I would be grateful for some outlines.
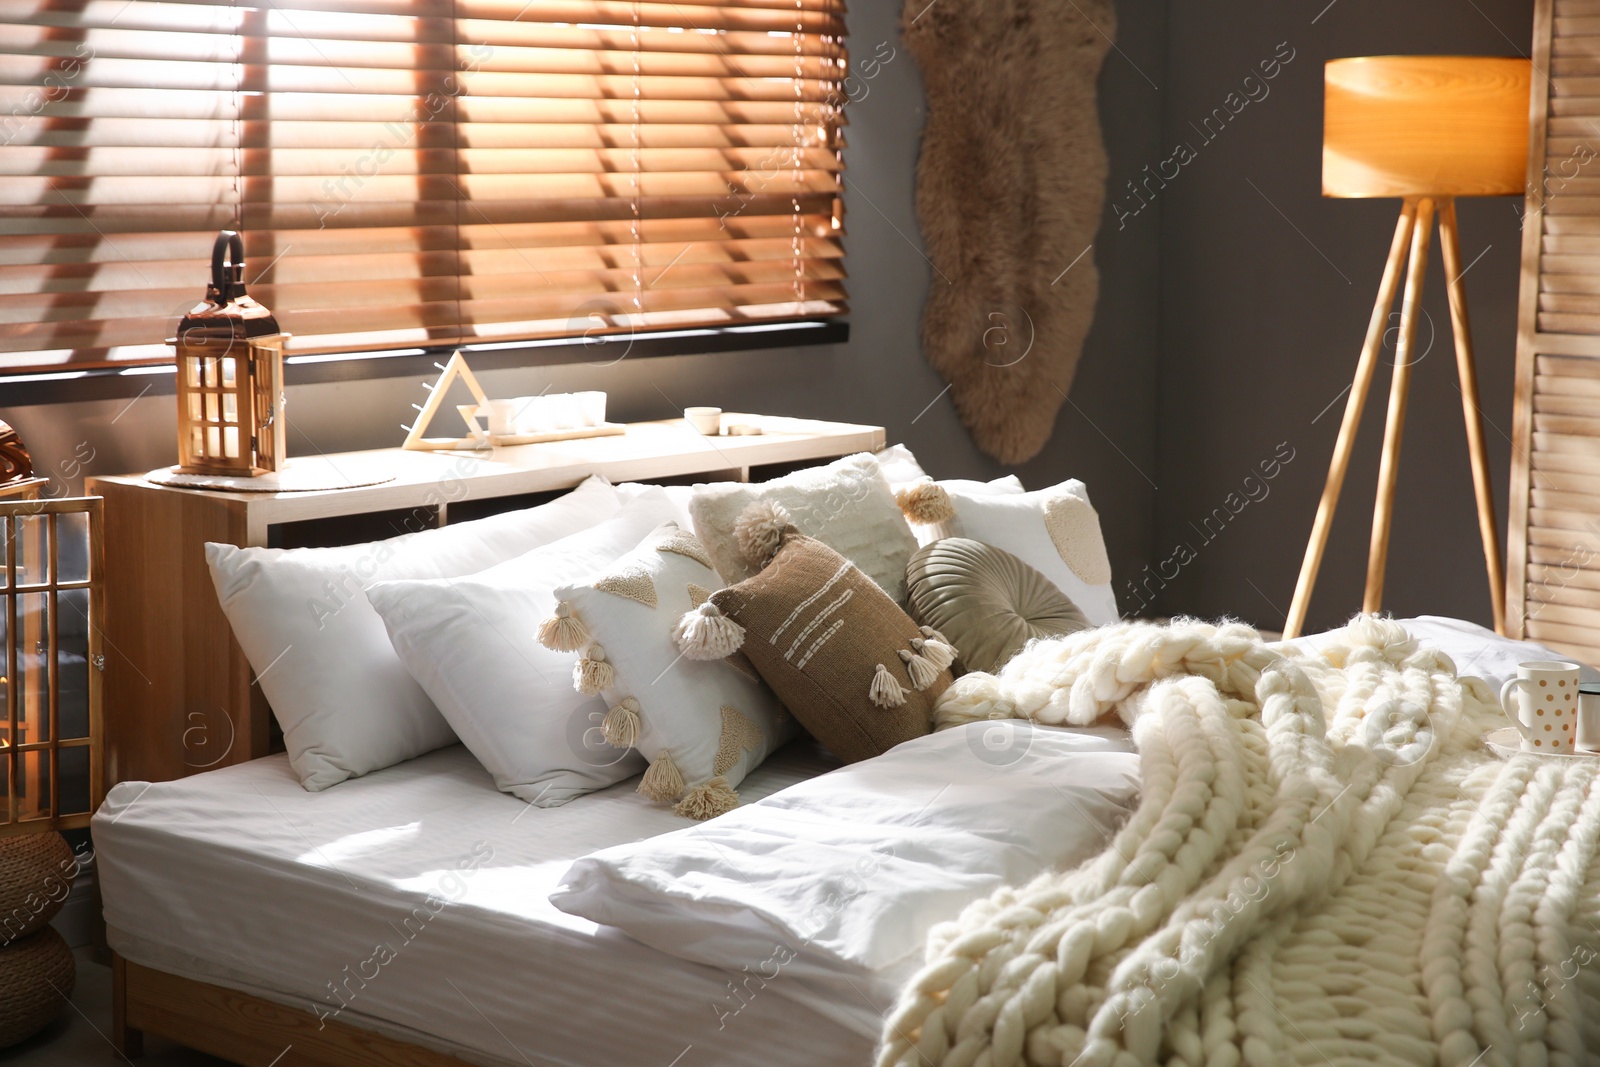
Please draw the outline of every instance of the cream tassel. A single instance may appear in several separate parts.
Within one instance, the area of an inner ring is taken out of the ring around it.
[[[934,667],[941,671],[951,666],[955,660],[956,654],[955,649],[944,641],[931,638],[916,638],[911,641],[913,648],[932,663]]]
[[[738,794],[729,786],[725,777],[716,776],[703,784],[690,789],[674,808],[675,814],[698,821],[710,819],[732,810],[739,805]]]
[[[885,708],[901,707],[907,700],[905,690],[881,662],[877,667],[869,689],[869,698],[875,705]]]
[[[926,477],[898,491],[895,495],[896,502],[907,520],[918,525],[931,525],[945,522],[954,517],[955,511],[947,491],[931,479]]]
[[[724,659],[741,648],[745,637],[744,628],[724,615],[714,602],[708,600],[682,616],[674,627],[673,635],[676,645],[686,658],[693,660],[713,660]]]
[[[902,648],[898,653],[906,665],[913,686],[918,692],[927,689],[938,679],[940,672],[926,657]]]
[[[785,537],[795,530],[790,514],[781,504],[771,500],[759,500],[746,507],[734,524],[734,539],[742,554],[752,566],[762,570],[781,546]]]
[[[669,803],[676,800],[684,791],[684,781],[668,750],[663,749],[655,760],[649,767],[640,781],[637,791],[648,798],[663,803]]]
[[[580,619],[572,615],[569,602],[561,602],[557,606],[554,614],[540,622],[536,636],[540,643],[549,650],[561,652],[576,652],[592,640],[589,631]]]
[[[640,706],[634,698],[628,697],[609,709],[603,720],[602,727],[603,736],[607,743],[617,748],[630,748],[636,746],[641,728]]]
[[[606,660],[603,648],[596,644],[591,646],[575,665],[573,674],[575,689],[586,695],[594,695],[612,686],[614,679],[614,670]]]

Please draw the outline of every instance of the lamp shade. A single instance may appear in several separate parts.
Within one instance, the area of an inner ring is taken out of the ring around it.
[[[1337,59],[1326,63],[1323,168],[1323,194],[1330,197],[1485,196],[1522,194],[1526,181],[1530,95],[1530,60],[1514,58],[1444,56],[1384,56]]]

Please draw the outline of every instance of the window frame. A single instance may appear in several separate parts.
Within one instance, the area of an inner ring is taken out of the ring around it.
[[[651,332],[631,339],[626,335],[605,335],[600,338],[508,343],[503,345],[465,346],[462,350],[475,372],[550,366],[588,364],[599,371],[622,360],[736,353],[754,354],[770,350],[846,344],[851,336],[846,319],[831,318],[746,326]],[[0,374],[0,410],[9,408],[176,394],[175,366],[165,364],[113,369],[94,369]],[[289,387],[339,382],[373,381],[396,377],[437,377],[437,368],[455,349],[454,345],[401,351],[407,354],[375,352],[288,358],[284,378]]]

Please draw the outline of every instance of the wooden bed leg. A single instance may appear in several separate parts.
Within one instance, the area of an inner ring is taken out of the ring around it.
[[[129,1060],[143,1055],[143,1032],[127,1025],[127,995],[125,962],[120,955],[112,955],[112,1030],[111,1039],[116,1051]]]

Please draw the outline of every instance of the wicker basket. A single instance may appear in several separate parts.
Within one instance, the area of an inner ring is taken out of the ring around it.
[[[43,832],[0,837],[0,947],[44,928],[61,908],[77,872],[70,846],[58,832]]]
[[[39,932],[17,941],[0,951],[0,1048],[11,1046],[33,1035],[53,1020],[63,1008],[74,987],[75,977],[75,961],[71,951],[60,934],[49,926]]]

